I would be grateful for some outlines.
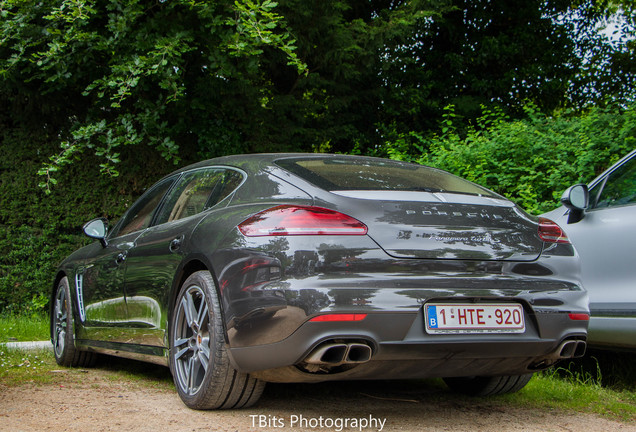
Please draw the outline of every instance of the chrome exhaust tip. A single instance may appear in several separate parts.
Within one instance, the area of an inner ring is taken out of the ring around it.
[[[539,370],[544,369],[556,363],[560,360],[567,359],[576,358],[584,356],[586,350],[587,344],[585,340],[570,339],[563,341],[551,352],[544,356],[534,360],[528,367],[530,370]]]
[[[345,364],[356,364],[368,362],[371,358],[372,354],[372,350],[370,346],[363,343],[327,343],[317,348],[308,355],[303,361],[308,364],[332,366],[337,366]]]
[[[578,341],[570,340],[562,343],[557,350],[558,354],[558,357],[562,359],[575,357],[574,356],[578,343],[576,342]]]
[[[586,341],[580,340],[578,342],[577,340],[576,348],[574,353],[574,357],[577,358],[583,357],[585,354],[587,346]]]
[[[348,350],[344,362],[347,363],[364,363],[369,361],[371,357],[372,353],[371,347],[365,344],[352,343],[348,345]]]
[[[341,364],[344,360],[348,350],[348,346],[345,344],[326,344],[313,351],[305,360],[306,363],[313,364],[325,364],[334,365]]]

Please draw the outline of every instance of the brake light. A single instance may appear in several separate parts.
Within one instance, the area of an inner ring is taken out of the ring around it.
[[[556,243],[571,244],[567,236],[558,224],[549,219],[545,218],[539,218],[538,234],[541,239],[545,242],[552,243]]]
[[[281,205],[258,213],[240,224],[238,228],[245,236],[278,236],[301,235],[366,235],[367,227],[361,222],[345,214],[328,209],[318,207]]]
[[[580,321],[589,321],[590,317],[589,314],[583,313],[569,313],[568,315],[571,320]]]
[[[309,320],[313,322],[334,322],[355,321],[361,321],[366,318],[367,314],[327,314],[325,315],[319,315]]]

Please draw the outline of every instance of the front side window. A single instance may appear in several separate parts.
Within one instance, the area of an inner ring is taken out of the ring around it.
[[[171,177],[160,182],[155,185],[138,200],[133,205],[130,209],[124,216],[123,220],[118,223],[111,236],[116,237],[147,228],[150,224],[156,209],[163,197],[173,184],[177,177]]]
[[[591,203],[597,202],[594,208],[600,208],[613,207],[627,205],[636,203],[636,157],[634,157],[610,173],[602,186],[594,188]]]
[[[185,173],[168,195],[157,217],[156,224],[174,221],[195,215],[215,205],[232,192],[240,183],[242,177],[237,171],[219,168],[207,168]]]

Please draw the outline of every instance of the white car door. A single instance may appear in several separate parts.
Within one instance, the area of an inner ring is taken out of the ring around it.
[[[632,153],[593,182],[590,187],[590,204],[581,221],[567,225],[568,213],[564,206],[546,215],[553,218],[563,228],[580,255],[584,288],[589,291],[591,317],[589,336],[590,345],[621,347],[636,347],[636,153]]]

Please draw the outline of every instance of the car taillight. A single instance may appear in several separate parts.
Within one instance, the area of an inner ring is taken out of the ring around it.
[[[278,236],[301,235],[366,235],[367,227],[362,222],[342,213],[320,207],[281,205],[258,213],[237,226],[243,235],[250,236]]]
[[[538,234],[541,239],[545,242],[552,243],[558,243],[571,244],[567,236],[558,224],[549,219],[545,218],[539,218]]]

